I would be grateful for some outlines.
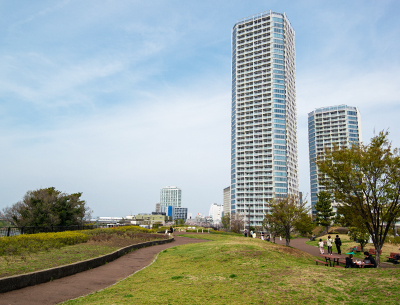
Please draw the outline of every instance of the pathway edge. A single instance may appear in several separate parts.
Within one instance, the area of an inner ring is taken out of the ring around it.
[[[0,278],[0,293],[2,293],[30,286],[32,286],[68,276],[98,267],[114,260],[122,256],[135,249],[137,249],[165,243],[173,242],[175,238],[169,238],[169,239],[146,242],[132,245],[122,248],[111,253],[98,257],[74,263],[29,273],[18,275],[2,278]]]

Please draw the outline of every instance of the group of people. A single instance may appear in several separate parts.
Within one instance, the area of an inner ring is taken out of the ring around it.
[[[252,230],[248,233],[247,229],[245,229],[244,232],[244,237],[250,237],[254,238],[258,237],[256,236],[256,232],[253,232]],[[270,235],[267,235],[265,239],[264,232],[261,232],[261,239],[263,240],[270,241]]]
[[[332,239],[330,235],[329,235],[326,241],[326,244],[328,248],[328,255],[332,255],[332,252],[333,242],[336,246],[337,252],[340,256],[341,252],[341,248],[342,243],[339,236],[337,234],[335,240]],[[376,268],[376,262],[374,258],[367,252],[364,252],[364,258],[363,263],[366,264],[363,268]],[[345,268],[356,268],[361,266],[358,263],[353,261],[353,254],[350,253],[346,259],[346,264]],[[318,243],[319,248],[321,254],[324,254],[324,243],[321,238]]]
[[[342,243],[340,238],[337,234],[335,240],[332,239],[330,235],[329,235],[326,242],[328,249],[328,254],[332,255],[332,251],[333,243],[335,243],[337,251],[340,256],[341,253],[341,247]],[[320,240],[318,243],[318,244],[320,251],[321,254],[324,254],[324,251],[323,246],[324,248],[324,243],[321,238]]]
[[[362,261],[365,265],[364,264],[364,268],[376,268],[377,266],[375,259],[368,253],[370,252],[364,252],[364,260]],[[353,259],[353,255],[351,254],[349,254],[347,258],[346,256],[346,263],[345,268],[358,268],[362,266],[360,265],[358,261],[354,262]]]

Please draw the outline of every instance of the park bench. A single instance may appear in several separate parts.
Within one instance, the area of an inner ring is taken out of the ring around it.
[[[376,253],[375,254],[375,249],[371,249],[373,248],[369,249],[369,254],[371,255],[375,255]],[[379,254],[381,255],[382,254],[382,250],[380,250]]]
[[[396,257],[400,256],[400,253],[395,253],[391,252],[389,257],[386,257],[390,260],[393,260],[394,263],[397,263],[398,262],[398,258]]]
[[[327,264],[331,265],[329,261],[329,263],[327,262],[322,261],[318,260],[314,260],[316,261],[316,265],[320,264],[319,263],[324,265],[327,266],[329,265]]]
[[[345,268],[345,267],[338,265],[333,266],[336,268]]]

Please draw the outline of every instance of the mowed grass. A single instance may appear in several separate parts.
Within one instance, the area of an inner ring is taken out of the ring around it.
[[[57,248],[40,249],[36,252],[26,251],[18,255],[6,255],[0,256],[0,278],[37,271],[73,263],[97,257],[111,253],[121,248],[131,245],[159,238],[164,239],[164,235],[155,236],[152,234],[139,234],[135,235],[117,234],[107,234],[107,232],[99,235],[93,235],[91,240],[87,242],[70,245]]]
[[[0,256],[0,278],[37,271],[69,264],[88,259],[98,257],[115,251],[120,248],[107,245],[100,245],[83,243],[64,247],[59,249],[51,249],[51,251],[43,251],[35,253],[17,256]]]
[[[82,298],[66,302],[66,304],[293,304],[400,304],[399,283],[400,270],[394,269],[341,269],[315,265],[314,257],[292,248],[281,246],[256,239],[240,237],[209,234],[205,235],[189,235],[195,238],[208,238],[210,242],[173,247],[163,251],[154,264],[114,286]]]

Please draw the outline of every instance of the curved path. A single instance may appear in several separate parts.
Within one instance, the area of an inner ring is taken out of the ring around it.
[[[157,254],[163,250],[172,247],[192,243],[206,242],[208,240],[202,240],[184,237],[175,236],[175,241],[166,244],[153,246],[139,249],[129,253],[105,265],[83,272],[49,282],[12,291],[0,294],[0,305],[11,305],[15,304],[22,305],[36,305],[55,304],[92,293],[110,286],[149,265],[154,259]]]

